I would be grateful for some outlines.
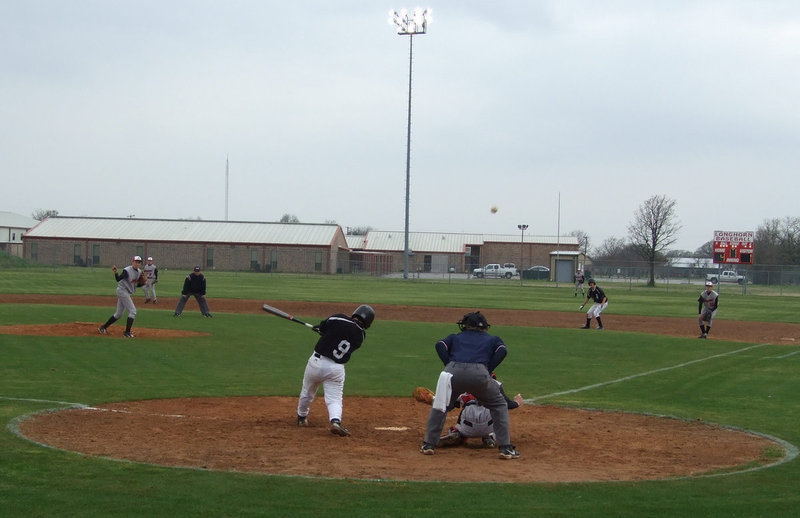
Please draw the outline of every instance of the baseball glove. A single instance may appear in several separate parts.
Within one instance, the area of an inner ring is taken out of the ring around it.
[[[146,276],[142,274],[139,277],[137,280],[136,285],[139,287],[144,286],[146,283]]]
[[[430,405],[432,405],[435,396],[434,392],[429,389],[425,387],[419,386],[414,389],[412,393],[413,397],[418,401]]]

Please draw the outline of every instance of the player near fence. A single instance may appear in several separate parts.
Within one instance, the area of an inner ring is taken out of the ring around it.
[[[698,313],[699,311],[698,321],[701,333],[697,338],[706,339],[711,329],[713,319],[716,315],[719,302],[719,296],[717,292],[713,290],[713,282],[707,281],[705,284],[705,290],[700,295],[698,299]]]
[[[143,269],[146,281],[143,288],[145,295],[145,303],[149,303],[158,304],[155,285],[158,281],[158,268],[153,262],[153,257],[147,257],[146,262],[142,269]]]
[[[584,287],[585,277],[583,271],[580,269],[578,269],[574,277],[575,284],[574,297],[576,297],[579,289],[585,298],[585,291]]]
[[[601,288],[597,286],[594,279],[589,279],[588,282],[589,286],[589,290],[583,303],[581,304],[580,309],[583,309],[586,304],[589,300],[593,300],[593,304],[587,312],[586,323],[580,329],[590,329],[591,319],[595,318],[597,322],[597,330],[603,330],[604,328],[600,315],[607,306],[609,301]]]

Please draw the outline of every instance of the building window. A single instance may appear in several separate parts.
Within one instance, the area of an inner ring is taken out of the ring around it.
[[[93,244],[92,247],[92,265],[99,265],[100,263],[100,244]]]
[[[31,260],[34,261],[38,261],[38,243],[34,242],[35,243],[31,243]]]
[[[81,248],[82,248],[80,244],[75,244],[73,253],[74,257],[73,260],[73,264],[77,266],[83,266],[82,253]]]
[[[260,271],[260,267],[258,259],[258,252],[260,252],[256,249],[251,249],[250,252],[250,267],[252,271]]]
[[[136,249],[136,254],[134,255],[140,255],[138,256],[142,257],[145,255],[143,249],[144,251],[144,247],[142,246],[137,246]]]
[[[206,268],[213,268],[214,264],[214,250],[213,248],[209,248],[207,249],[206,260]]]
[[[15,241],[16,241],[16,233],[12,233],[12,242]]]
[[[315,271],[322,271],[323,253],[318,251],[315,255],[315,263],[314,267]]]
[[[270,266],[271,270],[269,271],[276,271],[278,264],[278,260],[277,251],[278,250],[274,249],[271,251],[270,260]]]

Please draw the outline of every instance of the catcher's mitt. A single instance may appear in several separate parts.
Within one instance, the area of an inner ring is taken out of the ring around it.
[[[429,389],[425,387],[419,386],[414,389],[412,393],[413,396],[417,401],[432,405],[435,396],[434,392]]]

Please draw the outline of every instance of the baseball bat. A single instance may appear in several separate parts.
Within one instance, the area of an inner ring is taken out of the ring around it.
[[[319,333],[312,324],[303,321],[279,309],[274,307],[267,304],[263,304],[262,308],[264,311],[280,317],[284,318],[288,320],[305,326]]]

